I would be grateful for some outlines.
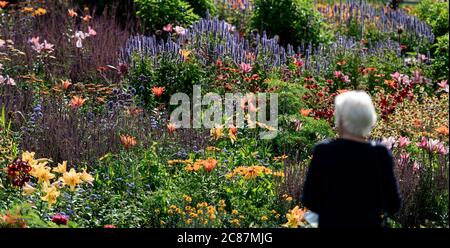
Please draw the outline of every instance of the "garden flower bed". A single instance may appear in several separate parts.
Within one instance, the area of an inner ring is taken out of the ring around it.
[[[349,90],[364,90],[373,98],[379,120],[369,138],[385,144],[392,153],[403,202],[401,211],[388,219],[391,227],[448,227],[449,103],[448,66],[448,3],[437,0],[424,0],[416,5],[394,9],[378,4],[352,0],[317,4],[309,0],[209,0],[199,1],[177,0],[156,1],[150,0],[114,1],[110,4],[92,5],[91,1],[25,1],[0,1],[0,192],[0,227],[280,227],[311,227],[304,217],[306,210],[300,203],[302,188],[314,145],[320,140],[336,138],[333,119],[334,96]],[[245,126],[226,125],[228,116],[223,117],[223,124],[211,127],[195,126],[196,117],[188,114],[190,128],[178,126],[170,117],[177,107],[171,99],[176,93],[185,93],[189,99],[189,110],[194,110],[196,90],[203,96],[198,119],[203,117],[214,104],[204,99],[207,92],[220,96],[220,104],[225,104],[227,94],[242,94],[245,100],[230,106],[242,110]],[[276,122],[269,124],[248,117],[263,108],[251,94],[277,94]],[[259,136],[264,133],[277,133],[269,139]]]

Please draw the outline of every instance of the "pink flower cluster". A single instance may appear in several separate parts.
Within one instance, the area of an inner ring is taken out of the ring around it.
[[[346,75],[340,71],[335,71],[334,73],[334,77],[340,80],[345,83],[349,83],[350,81],[349,77],[350,76]]]
[[[4,77],[3,75],[0,75],[0,85],[7,84],[5,85],[15,86],[16,84],[13,78],[11,78],[8,76]]]
[[[449,151],[444,142],[438,140],[432,139],[428,139],[424,137],[422,137],[421,141],[417,143],[417,146],[422,149],[423,149],[432,153],[436,153],[444,155],[448,154]]]
[[[46,41],[45,39],[43,43],[40,43],[40,37],[36,36],[38,37],[33,37],[27,41],[32,44],[31,45],[32,49],[36,51],[38,53],[45,52],[50,53],[54,51],[54,45]]]

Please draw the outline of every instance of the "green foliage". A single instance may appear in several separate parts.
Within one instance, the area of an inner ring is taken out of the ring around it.
[[[194,13],[194,9],[186,2],[182,0],[135,0],[137,10],[136,14],[140,17],[147,31],[153,32],[157,30],[161,30],[163,26],[164,26],[170,23],[174,25],[187,26],[199,19],[198,15]]]
[[[443,80],[448,79],[449,71],[449,33],[447,32],[446,34],[442,36],[437,38],[437,42],[433,45],[434,51],[434,58],[432,61],[432,66],[434,73],[434,77],[438,80]]]
[[[297,46],[303,42],[312,42],[313,44],[322,43],[327,43],[330,38],[330,33],[327,26],[322,20],[320,13],[314,8],[313,1],[309,0],[255,0],[254,3],[255,8],[252,19],[252,27],[262,31],[266,31],[270,35],[279,35],[281,44],[291,44]]]
[[[277,137],[273,141],[276,150],[280,153],[285,153],[293,157],[300,156],[301,160],[306,159],[311,153],[313,148],[316,143],[322,140],[335,137],[335,134],[330,125],[325,120],[319,120],[309,117],[305,117],[298,115],[286,115],[278,117],[282,128]],[[295,123],[299,121],[299,128]]]
[[[206,17],[206,13],[208,12],[211,16],[215,16],[216,12],[217,14],[217,10],[216,8],[213,0],[184,0],[189,3],[192,8],[194,9],[194,13],[202,17]]]
[[[18,149],[16,142],[15,144],[14,136],[11,130],[11,122],[7,121],[6,118],[5,108],[3,107],[2,106],[0,117],[0,168],[7,165],[7,163],[12,162],[17,155]],[[1,186],[2,178],[0,177],[0,188]],[[0,176],[2,174],[0,171]]]
[[[136,67],[130,71],[130,84],[137,89],[137,95],[148,107],[152,106],[157,102],[169,102],[170,96],[176,93],[181,92],[188,94],[192,93],[193,85],[202,85],[207,78],[205,70],[199,64],[194,61],[188,61],[176,62],[175,60],[161,57],[157,67],[154,65],[151,58],[147,60],[136,59]],[[161,98],[156,99],[151,88],[155,86],[166,88]]]
[[[448,32],[449,26],[449,6],[448,2],[444,1],[434,0],[422,0],[416,7],[416,11],[417,15],[420,19],[424,20],[432,26],[434,35],[437,37],[444,35]]]
[[[279,106],[278,110],[279,114],[283,114],[292,115],[297,114],[300,109],[305,108],[305,103],[302,99],[302,96],[305,94],[306,90],[301,84],[297,83],[291,83],[282,81],[278,79],[272,79],[268,82],[269,87],[273,87],[277,89],[274,92],[278,94]]]

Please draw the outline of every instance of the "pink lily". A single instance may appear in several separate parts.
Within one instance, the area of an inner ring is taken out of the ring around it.
[[[250,64],[246,63],[241,63],[240,66],[241,70],[245,73],[251,72],[252,68],[252,66]]]
[[[173,30],[173,25],[171,24],[167,24],[167,25],[163,27],[163,30],[166,32],[172,32]]]
[[[97,35],[96,31],[89,26],[88,27],[88,35],[91,36],[96,36]]]
[[[405,137],[401,136],[400,137],[398,141],[399,143],[399,147],[404,147],[410,144],[412,142],[407,138],[409,137]]]
[[[398,81],[401,75],[399,72],[394,72],[396,73],[391,74],[391,76],[394,80]]]

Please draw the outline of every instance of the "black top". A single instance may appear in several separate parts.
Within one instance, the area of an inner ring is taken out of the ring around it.
[[[313,156],[307,175],[303,190],[302,201],[304,206],[319,215],[319,227],[380,227],[382,220],[381,216],[383,212],[393,214],[399,210],[401,201],[397,183],[393,170],[393,159],[391,153],[384,145],[367,143],[343,139],[330,140],[315,145]]]

